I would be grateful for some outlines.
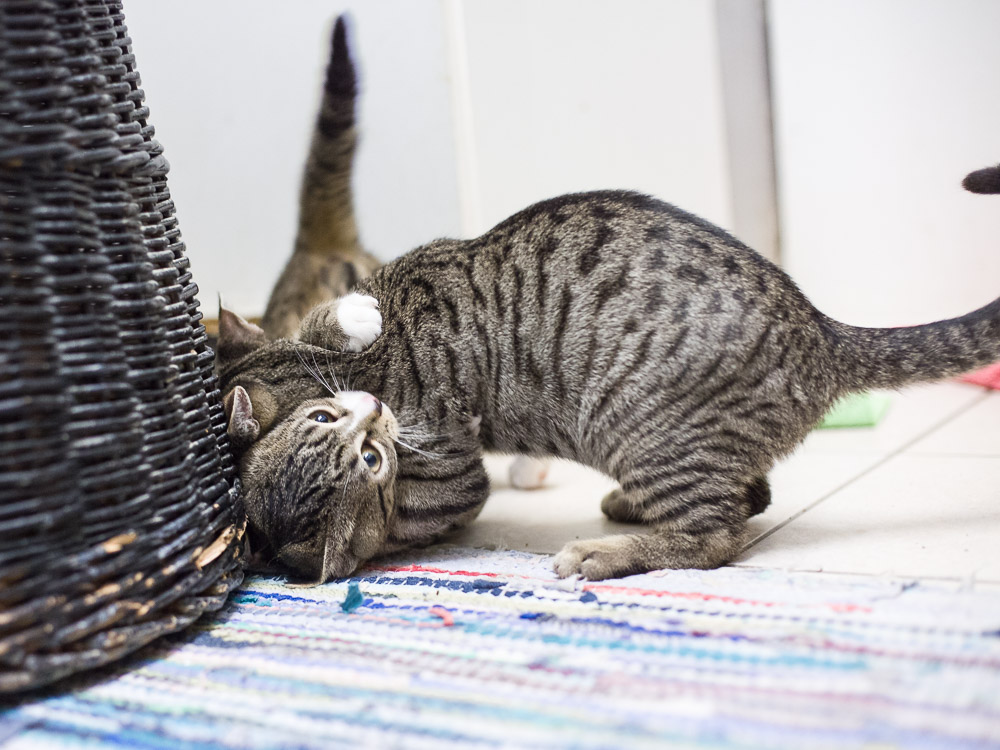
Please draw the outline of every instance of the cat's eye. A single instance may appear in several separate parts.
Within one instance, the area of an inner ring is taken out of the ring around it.
[[[339,417],[332,412],[322,409],[318,409],[311,412],[308,416],[308,420],[323,423],[331,423],[336,422]]]
[[[376,472],[380,468],[382,461],[380,453],[373,447],[370,445],[366,444],[362,446],[361,455],[362,460],[372,472]]]

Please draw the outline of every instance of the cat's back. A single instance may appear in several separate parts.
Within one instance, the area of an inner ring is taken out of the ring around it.
[[[599,315],[609,307],[627,306],[639,317],[723,316],[753,314],[802,323],[815,318],[816,310],[783,271],[719,227],[653,197],[629,191],[598,191],[566,195],[538,203],[508,218],[464,249],[473,253],[479,277],[496,277],[503,286],[512,286],[523,307],[571,304],[572,298],[590,298],[589,311]]]
[[[573,458],[600,393],[694,393],[745,380],[769,391],[796,394],[815,389],[832,356],[821,316],[782,271],[719,228],[656,199],[630,192],[609,191],[569,195],[534,204],[471,241],[439,240],[412,251],[382,268],[365,285],[383,304],[385,338],[405,354],[429,384],[445,375],[441,393],[460,394],[455,403],[482,417],[482,437],[486,443],[505,450],[535,450],[554,420],[569,429],[559,445],[543,445],[542,451]]]
[[[660,326],[689,323],[711,338],[732,338],[732,330],[762,325],[813,325],[822,318],[785,273],[721,228],[655,198],[629,191],[599,191],[565,195],[537,203],[506,219],[481,236],[470,240],[440,239],[411,251],[379,270],[366,286],[377,298],[392,296],[401,307],[420,307],[419,315],[435,314],[457,324],[460,317],[476,321],[479,335],[520,328],[527,336],[546,334],[553,317],[571,327],[624,326],[625,332],[653,321]]]

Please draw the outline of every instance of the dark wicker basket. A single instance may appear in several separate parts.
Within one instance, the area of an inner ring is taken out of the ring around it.
[[[243,514],[225,434],[225,421],[193,283],[166,182],[167,163],[149,125],[120,2],[109,0],[3,0],[0,4],[0,692],[22,691],[116,659],[220,606],[241,579]]]

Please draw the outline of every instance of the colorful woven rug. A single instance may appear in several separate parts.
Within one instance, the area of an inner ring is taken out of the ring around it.
[[[960,586],[731,568],[708,572],[664,572],[599,583],[555,580],[545,556],[444,547],[365,570],[355,578],[314,588],[292,588],[273,580],[251,577],[226,608],[183,636],[151,648],[107,679],[91,679],[74,690],[16,706],[0,716],[0,747],[13,749],[42,747],[151,748],[509,747],[514,748],[941,748],[1000,747],[1000,589],[962,590]]]

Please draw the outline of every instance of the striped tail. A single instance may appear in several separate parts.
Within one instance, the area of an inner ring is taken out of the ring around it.
[[[913,383],[949,378],[1000,361],[1000,298],[983,307],[960,317],[919,326],[902,328],[862,328],[831,322],[836,355],[843,366],[845,391],[859,391],[874,388],[897,388]]]
[[[875,388],[898,388],[908,384],[950,378],[1000,361],[1000,298],[987,305],[960,317],[912,327],[884,329],[854,327],[834,321],[827,321],[837,357],[843,368],[845,391],[857,391]],[[1000,165],[971,172],[963,181],[963,187],[971,192],[983,194],[1000,194]]]
[[[358,244],[358,233],[355,220],[351,190],[351,177],[357,137],[355,126],[355,103],[357,92],[357,78],[347,45],[345,20],[342,15],[336,19],[321,103],[301,186],[299,225],[295,248],[316,253],[326,252],[333,248],[354,246]]]
[[[351,185],[352,172],[357,136],[355,126],[355,103],[357,92],[357,78],[348,48],[345,18],[336,19],[321,103],[300,190],[299,224],[293,252],[272,291],[261,324],[267,335],[273,338],[294,336],[304,316],[317,305],[348,293],[360,279],[367,277],[380,263],[361,246],[355,217]]]

